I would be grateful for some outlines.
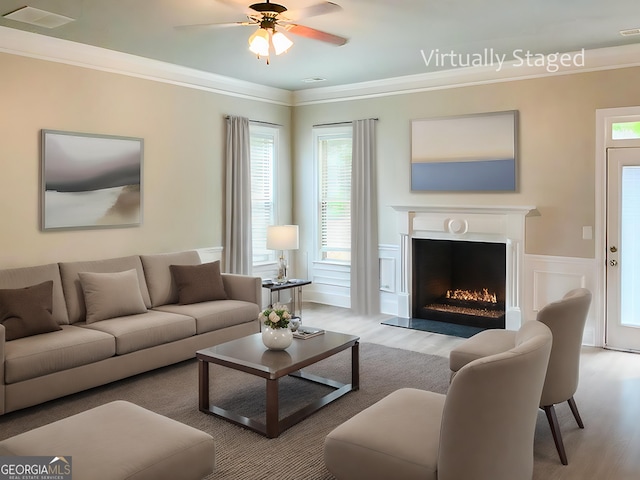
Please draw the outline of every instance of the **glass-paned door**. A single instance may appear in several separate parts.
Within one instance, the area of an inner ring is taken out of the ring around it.
[[[640,148],[609,148],[607,154],[608,165],[607,220],[607,319],[606,340],[607,346],[614,348],[636,350],[640,351],[640,287]]]

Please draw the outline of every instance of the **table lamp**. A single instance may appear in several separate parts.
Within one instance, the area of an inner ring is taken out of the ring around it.
[[[287,280],[287,263],[284,252],[286,250],[295,250],[299,248],[298,225],[276,225],[267,227],[267,243],[266,248],[272,250],[280,250],[280,254],[278,266],[278,274],[276,280],[279,283],[285,283]]]

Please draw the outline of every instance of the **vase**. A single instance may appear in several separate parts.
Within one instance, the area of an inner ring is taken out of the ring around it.
[[[290,346],[293,340],[293,332],[288,328],[279,328],[275,329],[267,326],[263,326],[262,337],[262,341],[267,348],[271,350],[283,350]]]

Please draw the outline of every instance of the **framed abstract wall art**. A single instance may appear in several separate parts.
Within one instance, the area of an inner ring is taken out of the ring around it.
[[[142,183],[143,139],[138,138],[68,132],[42,129],[41,143],[42,181],[41,204],[41,226],[43,230],[79,228],[102,228],[139,226],[142,221]]]
[[[411,152],[411,191],[516,191],[517,143],[517,110],[491,113],[415,120],[412,121]]]

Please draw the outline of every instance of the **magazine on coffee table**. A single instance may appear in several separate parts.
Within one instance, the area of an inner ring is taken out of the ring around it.
[[[307,326],[300,326],[293,334],[294,338],[306,339],[309,338],[320,335],[326,333],[323,329]]]

